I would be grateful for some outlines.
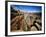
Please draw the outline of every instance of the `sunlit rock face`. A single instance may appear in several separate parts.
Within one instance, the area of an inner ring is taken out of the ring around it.
[[[11,22],[11,31],[38,31],[42,30],[42,26],[41,22],[42,20],[41,19],[41,15],[38,15],[41,13],[36,14],[38,13],[25,13],[21,11],[17,10],[19,11],[13,12],[11,14],[11,19],[12,17]],[[17,12],[17,13],[16,14],[16,12]],[[13,17],[14,17],[14,18],[13,19]]]

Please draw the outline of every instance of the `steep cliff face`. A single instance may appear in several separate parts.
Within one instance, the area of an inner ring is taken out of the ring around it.
[[[42,30],[42,24],[41,23],[43,23],[41,22],[42,20],[41,20],[41,15],[39,15],[40,13],[38,15],[33,13],[24,13],[22,11],[15,11],[15,12],[11,12],[11,31],[39,31]],[[17,13],[16,13],[17,12]]]

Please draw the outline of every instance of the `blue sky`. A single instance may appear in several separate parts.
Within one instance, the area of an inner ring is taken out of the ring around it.
[[[23,11],[28,12],[32,12],[33,13],[37,12],[37,13],[42,11],[42,7],[40,6],[34,6],[22,5],[10,5],[14,8],[12,9]]]

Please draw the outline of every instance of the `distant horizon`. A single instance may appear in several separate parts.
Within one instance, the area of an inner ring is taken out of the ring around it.
[[[30,6],[26,5],[28,6],[24,5],[11,5],[11,7],[15,10],[19,10],[25,12],[31,13],[35,13],[38,12],[36,13],[42,12],[42,7],[40,6]]]

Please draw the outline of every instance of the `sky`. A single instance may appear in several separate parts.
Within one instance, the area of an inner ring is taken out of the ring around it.
[[[31,12],[33,13],[37,12],[38,13],[42,11],[42,7],[40,6],[34,6],[22,5],[11,5],[11,8],[12,6],[14,10],[18,10],[26,12],[30,12],[29,13]]]

